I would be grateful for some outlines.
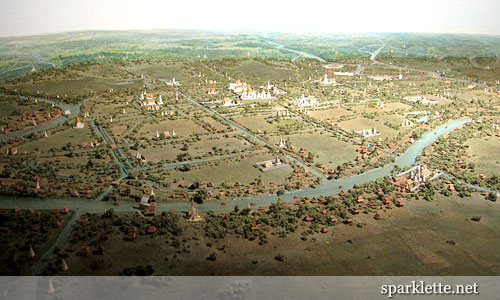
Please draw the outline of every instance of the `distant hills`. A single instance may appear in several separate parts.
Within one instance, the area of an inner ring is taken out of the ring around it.
[[[447,34],[391,33],[366,33],[296,34],[191,30],[152,30],[148,31],[82,31],[43,35],[0,38],[0,80],[16,77],[30,71],[50,67],[57,67],[89,61],[140,59],[213,59],[248,56],[265,58],[290,59],[297,57],[296,53],[277,48],[271,41],[281,44],[286,48],[307,52],[328,61],[333,61],[349,58],[368,59],[370,52],[385,44],[384,50],[380,53],[379,57],[393,56],[398,57],[430,57],[434,58],[455,57],[493,57],[498,59],[500,55],[500,36]]]

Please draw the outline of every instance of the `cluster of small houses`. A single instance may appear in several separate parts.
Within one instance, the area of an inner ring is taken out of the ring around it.
[[[368,152],[368,148],[365,146],[361,146],[363,147],[358,147],[355,151],[361,154],[356,156],[355,161],[360,161],[369,159]],[[375,149],[374,151],[376,151]]]
[[[11,131],[15,131],[25,129],[25,127],[21,127],[25,121],[31,121],[33,126],[35,126],[46,123],[52,119],[58,114],[57,109],[53,115],[49,112],[36,111],[30,112],[22,116],[18,116],[15,123],[9,123],[5,126],[1,126],[1,132],[8,135]],[[16,117],[15,117],[9,115],[5,117],[5,120],[14,120]]]
[[[173,79],[167,82],[166,80],[165,83],[168,86],[180,86],[183,84],[175,80],[175,78],[171,78]]]
[[[484,88],[484,92],[494,93],[495,92],[493,88],[491,87],[489,88]],[[497,95],[500,95],[500,90],[498,90],[497,93]],[[500,81],[495,81],[496,84],[499,84]],[[473,89],[475,87],[474,85]]]
[[[176,134],[175,130],[172,130],[172,132],[168,131],[164,131],[162,135],[165,137],[174,137],[178,135]],[[157,129],[155,137],[158,138],[160,138],[160,134],[158,130]]]
[[[486,131],[486,135],[489,136],[495,135],[496,137],[500,137],[500,124],[493,123],[492,125],[492,129],[493,133],[489,130]]]
[[[74,187],[67,187],[65,191],[66,194],[71,196],[72,197],[79,197],[82,195],[81,194],[89,196],[90,195],[92,191],[86,187],[81,187],[80,192]],[[35,187],[31,190],[35,193],[39,193],[41,190],[41,185],[40,178],[36,177],[35,178]],[[49,193],[53,193],[54,191],[54,186],[49,185],[49,187],[46,191]],[[18,185],[14,185],[9,187],[12,189],[19,189]],[[104,179],[100,179],[100,183],[104,183]],[[2,186],[6,183],[2,182],[1,184]]]

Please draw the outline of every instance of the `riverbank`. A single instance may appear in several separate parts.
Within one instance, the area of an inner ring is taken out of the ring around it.
[[[386,275],[498,275],[500,270],[500,257],[497,250],[500,245],[500,221],[497,217],[500,209],[496,203],[486,200],[477,192],[470,198],[448,197],[437,195],[435,201],[416,200],[408,201],[404,208],[393,208],[383,213],[383,220],[376,221],[371,214],[357,216],[357,222],[363,226],[339,224],[327,233],[315,233],[303,241],[300,231],[281,237],[267,233],[268,241],[261,245],[255,240],[251,241],[232,234],[226,235],[223,239],[211,238],[203,234],[203,223],[189,223],[181,220],[182,234],[176,237],[169,234],[153,235],[138,235],[134,241],[125,241],[117,226],[113,228],[106,242],[102,242],[104,249],[103,255],[93,255],[86,257],[71,255],[65,259],[69,267],[67,275],[117,275],[125,269],[132,270],[137,267],[151,266],[150,271],[155,275]],[[72,245],[73,251],[78,251],[85,242]],[[100,262],[97,269],[92,269],[92,262]],[[481,216],[480,221],[472,221],[472,216]],[[146,244],[149,250],[143,251]]]
[[[424,149],[430,145],[442,135],[455,129],[473,120],[469,118],[465,118],[452,121],[437,127],[433,130],[423,134],[421,138],[409,147],[403,154],[396,158],[396,161],[380,168],[370,170],[360,174],[335,180],[323,180],[321,184],[315,187],[286,193],[280,196],[284,202],[291,203],[295,202],[299,198],[309,198],[332,195],[351,189],[354,186],[377,180],[391,175],[391,172],[395,166],[402,168],[411,166],[422,153]],[[17,207],[24,208],[35,208],[39,209],[50,208],[61,208],[65,206],[71,209],[75,209],[79,208],[87,212],[97,212],[113,207],[113,203],[80,199],[73,199],[69,200],[61,199],[49,199],[41,201],[36,199],[18,199],[11,197],[2,197],[0,204],[2,208],[13,208]],[[237,205],[240,207],[246,207],[254,202],[256,206],[268,206],[272,203],[276,202],[277,197],[274,193],[269,195],[259,195],[243,198],[228,200],[207,201],[196,206],[199,211],[231,211]],[[157,207],[157,211],[166,211],[173,209],[176,211],[189,211],[190,202],[185,201],[181,202],[175,201],[159,203]],[[137,207],[137,203],[126,203],[121,203],[119,207],[115,207],[119,211],[135,211]],[[222,202],[226,202],[226,205],[221,206]]]

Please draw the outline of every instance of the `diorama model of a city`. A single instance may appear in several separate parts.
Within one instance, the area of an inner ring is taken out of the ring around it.
[[[457,275],[500,275],[500,271],[500,35],[408,33],[296,34],[190,30],[86,31],[0,38],[0,275]]]

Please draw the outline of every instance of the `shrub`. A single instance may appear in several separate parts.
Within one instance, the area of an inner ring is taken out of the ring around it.
[[[212,252],[207,258],[207,260],[211,261],[215,261],[217,257],[217,256],[216,252]]]

